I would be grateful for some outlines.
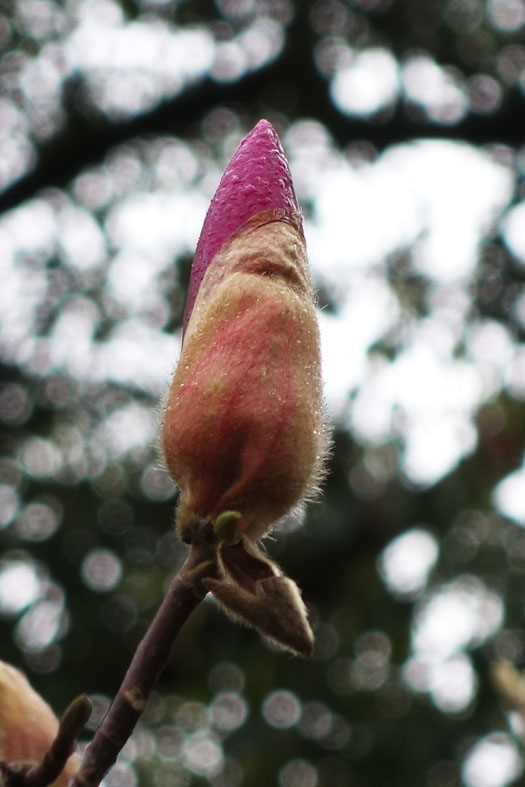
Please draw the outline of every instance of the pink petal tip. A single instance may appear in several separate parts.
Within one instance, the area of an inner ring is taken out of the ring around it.
[[[199,239],[193,263],[183,322],[183,332],[185,332],[201,282],[211,261],[226,241],[247,221],[261,212],[274,209],[281,209],[290,214],[300,214],[287,161],[277,133],[269,121],[262,119],[240,143],[222,177],[207,213]]]

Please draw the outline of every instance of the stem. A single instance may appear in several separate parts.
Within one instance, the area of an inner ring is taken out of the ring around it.
[[[191,613],[208,593],[202,583],[203,579],[216,576],[215,547],[215,536],[211,527],[200,521],[188,556],[180,571],[174,578],[161,605],[144,637],[138,646],[121,686],[107,714],[85,752],[79,769],[69,783],[69,787],[97,787],[112,765],[133,731],[146,705],[150,693],[169,657],[173,643],[180,629]]]

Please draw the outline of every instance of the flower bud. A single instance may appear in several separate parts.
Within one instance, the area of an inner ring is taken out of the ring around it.
[[[261,121],[241,144],[228,167],[210,207],[197,249],[185,316],[185,330],[182,351],[168,397],[163,430],[163,444],[168,469],[182,490],[177,519],[183,539],[192,540],[187,530],[197,516],[214,521],[226,511],[239,512],[238,532],[255,540],[314,489],[320,475],[325,444],[322,416],[319,335],[301,220],[286,161],[276,133],[267,121]]]
[[[23,673],[7,663],[0,661],[0,759],[8,763],[23,762],[41,762],[55,739],[59,726],[58,721],[50,707],[31,686]],[[77,768],[78,762],[76,754],[69,758],[66,766],[60,777],[54,784],[65,787]]]

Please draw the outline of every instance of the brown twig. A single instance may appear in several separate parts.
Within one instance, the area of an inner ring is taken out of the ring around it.
[[[190,553],[179,573],[175,576],[155,617],[137,649],[121,686],[106,716],[85,752],[79,769],[70,782],[68,787],[97,787],[102,779],[114,762],[133,731],[143,711],[150,693],[169,656],[175,638],[185,621],[207,593],[201,580],[216,576],[216,540],[212,525],[199,521],[195,526]]]
[[[45,787],[55,781],[60,775],[74,750],[77,737],[89,718],[92,707],[90,702],[86,695],[79,695],[68,707],[61,718],[56,736],[51,746],[41,762],[37,764],[27,763],[0,763],[0,784],[4,787]]]
[[[79,695],[68,707],[61,718],[57,735],[52,745],[42,761],[27,773],[24,782],[24,787],[45,787],[56,780],[64,768],[67,760],[74,751],[77,737],[89,718],[92,708],[91,703],[86,695]]]

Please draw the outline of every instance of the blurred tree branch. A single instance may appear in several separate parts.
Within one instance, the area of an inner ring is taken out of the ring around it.
[[[394,112],[367,119],[347,117],[338,110],[330,98],[327,81],[317,70],[312,54],[316,39],[305,15],[298,13],[287,33],[287,43],[281,56],[272,64],[229,84],[223,84],[207,78],[149,111],[130,119],[112,122],[98,112],[86,97],[86,86],[82,77],[76,76],[67,80],[64,90],[64,108],[67,119],[64,128],[38,150],[36,166],[29,172],[0,193],[0,213],[15,208],[45,188],[64,187],[85,168],[100,164],[112,148],[141,136],[175,134],[185,137],[193,131],[199,134],[198,126],[208,110],[218,105],[228,106],[246,116],[248,125],[260,117],[280,110],[293,117],[295,108],[300,108],[300,117],[321,117],[336,143],[343,148],[354,140],[365,139],[380,152],[389,146],[422,138],[446,138],[478,145],[497,143],[518,146],[522,143],[521,125],[523,110],[523,95],[514,87],[506,92],[503,106],[491,116],[468,114],[463,121],[452,126],[446,126],[410,118],[404,108],[398,104]],[[283,92],[293,98],[289,107],[279,107],[273,98]]]

